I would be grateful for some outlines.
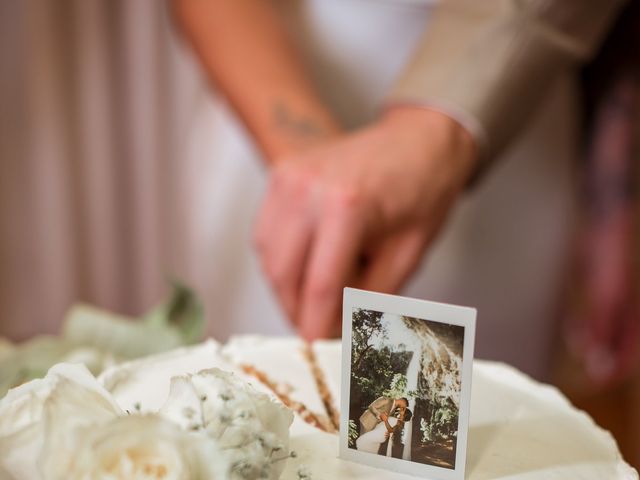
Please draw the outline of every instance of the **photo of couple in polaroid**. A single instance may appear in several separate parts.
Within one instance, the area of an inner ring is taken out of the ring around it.
[[[474,309],[351,289],[346,289],[343,316],[343,357],[341,439],[341,457],[373,466],[414,474],[427,475],[431,478],[463,478],[466,452],[475,315]]]
[[[403,397],[396,399],[382,396],[375,400],[360,417],[360,432],[356,442],[356,450],[401,458],[404,447],[402,436],[405,423],[411,419],[412,413],[408,406],[408,399]]]

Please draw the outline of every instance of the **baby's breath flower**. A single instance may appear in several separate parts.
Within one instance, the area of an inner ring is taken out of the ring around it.
[[[289,438],[288,428],[292,421],[292,414],[288,409],[231,374],[217,369],[213,369],[200,372],[194,375],[187,375],[173,378],[168,400],[160,411],[162,415],[187,428],[190,424],[189,419],[185,418],[184,410],[187,406],[196,410],[195,418],[201,418],[205,433],[217,442],[231,466],[231,476],[235,479],[250,480],[262,478],[277,479],[284,468],[284,460],[289,457],[275,453],[288,450]]]

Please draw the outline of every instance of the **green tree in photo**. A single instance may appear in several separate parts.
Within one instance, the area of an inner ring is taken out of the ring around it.
[[[374,347],[372,340],[376,337],[387,338],[386,330],[383,326],[381,320],[383,313],[370,310],[358,309],[354,309],[352,320],[352,370],[361,370],[362,362],[366,356]]]
[[[350,448],[355,448],[355,443],[359,435],[359,428],[355,421],[352,419],[349,420],[348,429],[348,443]]]
[[[413,352],[406,352],[404,345],[391,346],[385,345],[383,341],[387,338],[387,332],[381,320],[384,313],[356,308],[353,313],[352,346],[352,361],[351,380],[352,390],[350,419],[356,420],[366,407],[377,398],[381,396],[408,396],[406,390],[407,380],[405,374]]]

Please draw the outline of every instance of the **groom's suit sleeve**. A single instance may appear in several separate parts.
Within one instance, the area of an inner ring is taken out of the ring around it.
[[[369,407],[369,411],[370,411],[379,419],[381,413],[387,413],[389,399],[384,397],[380,397],[374,401]]]
[[[461,123],[474,137],[479,148],[481,170],[503,149],[522,127],[558,73],[592,56],[625,0],[441,0],[435,7],[426,32],[412,59],[399,78],[387,99],[389,104],[415,104],[441,111]]]

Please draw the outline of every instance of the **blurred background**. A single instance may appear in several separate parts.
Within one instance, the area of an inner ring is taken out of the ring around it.
[[[230,265],[236,251],[249,250],[251,225],[245,220],[232,221],[254,207],[261,194],[260,188],[246,192],[243,199],[228,199],[227,191],[240,178],[263,183],[264,171],[251,159],[252,145],[235,147],[240,128],[237,121],[221,122],[230,115],[206,84],[188,47],[181,42],[165,2],[149,1],[0,1],[2,135],[0,148],[2,162],[0,214],[0,303],[3,312],[0,333],[18,341],[39,333],[58,332],[61,320],[72,301],[81,300],[122,313],[137,314],[155,304],[169,292],[168,279],[176,278],[201,289],[217,319],[226,319],[225,304],[250,304],[243,298],[219,300],[243,280],[247,269],[257,269],[253,257]],[[219,320],[210,323],[211,333],[223,339],[248,327]],[[285,324],[265,328],[267,333],[290,331]],[[228,158],[226,166],[210,162],[211,156]],[[216,211],[226,211],[223,223],[216,218]],[[224,137],[224,146],[215,140]],[[226,181],[214,183],[222,175]]]
[[[253,332],[255,324],[241,319],[271,314],[252,307],[254,298],[233,297],[234,285],[248,281],[258,268],[256,258],[240,254],[251,247],[251,218],[264,189],[265,171],[253,161],[256,147],[243,141],[247,133],[207,82],[193,54],[180,35],[166,3],[154,0],[0,0],[0,335],[17,342],[41,333],[57,333],[68,308],[79,300],[128,315],[139,315],[168,295],[168,279],[176,278],[198,290],[208,315],[208,333],[223,340],[233,333]],[[638,321],[637,284],[640,207],[637,198],[639,140],[637,66],[630,64],[638,30],[636,1],[612,30],[599,55],[580,74],[581,153],[576,160],[581,185],[578,206],[581,220],[566,262],[571,265],[555,311],[556,341],[548,359],[552,367],[549,378],[616,437],[628,462],[640,468],[640,379],[637,359]],[[484,337],[481,352],[500,352],[509,335]],[[619,374],[599,373],[594,365],[606,365],[613,354],[624,357]],[[260,333],[281,334],[292,332],[286,321],[265,323]],[[252,187],[230,200],[224,189],[246,179]],[[256,295],[267,298],[272,294],[260,284],[255,286]],[[539,372],[523,363],[517,366],[540,378]],[[237,305],[233,323],[225,305]],[[506,355],[479,355],[517,363]],[[605,339],[606,348],[584,337]],[[227,157],[224,167],[209,159]],[[225,211],[223,222],[216,212]]]

